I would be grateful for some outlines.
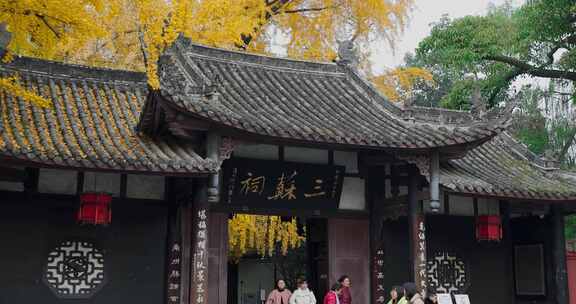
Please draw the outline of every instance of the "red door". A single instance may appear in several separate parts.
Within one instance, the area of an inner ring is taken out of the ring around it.
[[[568,278],[569,294],[570,304],[576,304],[576,252],[572,252],[570,251],[568,252],[567,253],[567,262]]]
[[[352,282],[351,293],[352,291],[352,302],[356,304],[368,303],[369,299],[370,286],[369,269],[370,254],[369,237],[369,219],[328,219],[329,275],[330,285],[337,281],[340,276],[345,274],[349,276]],[[320,298],[324,295],[316,295]]]

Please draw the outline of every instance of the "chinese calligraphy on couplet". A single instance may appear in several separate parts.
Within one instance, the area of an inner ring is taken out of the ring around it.
[[[417,234],[417,246],[415,259],[416,271],[416,282],[421,289],[426,290],[427,286],[427,273],[426,242],[426,230],[425,226],[424,217],[420,216],[418,219]]]
[[[373,271],[374,293],[374,299],[377,304],[385,303],[387,295],[386,291],[384,287],[384,249],[380,246],[375,249],[373,264],[374,269]]]
[[[197,212],[196,242],[194,260],[194,285],[196,298],[194,300],[196,304],[203,304],[207,303],[206,295],[205,291],[207,287],[207,267],[206,263],[207,257],[207,213],[206,209],[199,209]]]
[[[180,304],[180,283],[181,271],[181,247],[178,242],[174,242],[170,249],[169,255],[168,276],[168,280],[167,303],[172,304]]]

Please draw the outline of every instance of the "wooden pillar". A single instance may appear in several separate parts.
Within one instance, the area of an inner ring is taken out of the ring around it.
[[[506,248],[507,255],[506,256],[506,261],[507,269],[506,267],[507,279],[508,303],[515,303],[515,291],[514,272],[513,249],[513,243],[511,225],[510,217],[511,213],[510,208],[510,203],[507,201],[499,201],[499,212],[501,217],[503,234],[502,242],[502,246]]]
[[[440,168],[440,158],[439,151],[436,150],[431,153],[430,159],[430,183],[429,187],[430,191],[430,207],[433,212],[438,212],[440,208],[439,190]]]
[[[228,290],[228,214],[224,213],[214,213],[210,213],[209,236],[209,266],[210,272],[208,275],[208,285],[210,304],[227,304]]]
[[[166,304],[181,304],[186,303],[183,293],[186,290],[188,273],[183,266],[183,250],[182,215],[183,207],[176,204],[170,209],[168,221],[168,231],[166,261]]]
[[[419,175],[415,172],[411,172],[408,184],[408,210],[409,230],[410,262],[411,268],[410,270],[411,278],[419,289],[422,290],[427,287],[426,260],[426,233],[425,216],[419,207],[417,194],[418,188]]]
[[[380,177],[387,173],[379,167],[375,170],[369,170],[368,177],[366,183],[366,201],[369,202],[370,210],[370,239],[371,261],[371,299],[370,303],[385,303],[389,295],[389,291],[385,289],[386,280],[385,273],[385,256],[386,248],[384,247],[383,232],[384,219],[383,214],[383,204],[386,198],[386,185],[385,180]]]
[[[561,304],[569,304],[568,287],[567,260],[566,259],[565,233],[564,210],[562,205],[558,203],[551,206],[551,217],[553,229],[553,247],[555,292],[556,296],[556,303]]]
[[[178,216],[180,220],[181,242],[181,270],[180,287],[181,285],[180,294],[180,303],[185,304],[190,303],[190,286],[192,286],[192,276],[191,271],[193,248],[192,250],[194,240],[192,236],[193,227],[192,218],[192,210],[191,205],[188,201],[180,205]]]
[[[192,220],[192,255],[190,295],[189,304],[208,304],[208,286],[209,258],[208,248],[209,230],[209,220],[208,188],[205,183],[201,183],[196,192],[193,202],[191,218]]]

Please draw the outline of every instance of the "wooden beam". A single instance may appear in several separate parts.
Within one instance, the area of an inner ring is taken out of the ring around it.
[[[499,212],[501,217],[503,234],[503,238],[501,243],[507,253],[505,257],[506,261],[506,274],[507,283],[506,287],[509,291],[508,303],[514,303],[515,299],[515,294],[514,269],[513,246],[513,241],[511,227],[511,223],[510,214],[511,216],[510,203],[507,201],[499,201]]]

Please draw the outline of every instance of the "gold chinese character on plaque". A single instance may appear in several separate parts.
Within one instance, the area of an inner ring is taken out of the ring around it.
[[[307,198],[322,196],[326,195],[326,192],[322,190],[322,188],[323,180],[318,178],[314,180],[314,184],[313,192],[311,193],[306,193],[303,195]]]
[[[280,178],[279,178],[273,195],[268,197],[269,200],[274,200],[283,199],[292,200],[296,199],[296,191],[295,178],[298,172],[294,171],[291,175],[284,174],[283,172]]]
[[[263,176],[259,176],[255,177],[252,173],[248,172],[248,177],[240,182],[241,186],[241,193],[245,195],[249,194],[250,193],[256,193],[260,195],[261,195],[264,189],[265,185],[265,177]]]

